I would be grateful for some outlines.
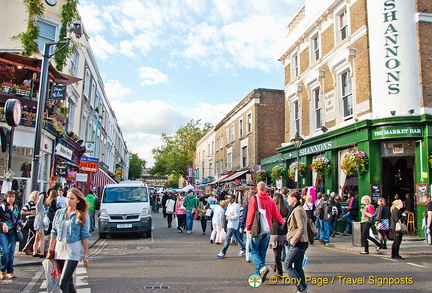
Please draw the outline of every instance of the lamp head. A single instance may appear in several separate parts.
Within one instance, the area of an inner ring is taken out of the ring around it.
[[[408,112],[409,114],[413,114],[414,113],[414,109],[410,109]]]
[[[391,113],[391,115],[393,116],[397,113],[395,112],[397,111],[393,110],[389,112]]]
[[[324,126],[320,126],[322,127],[320,129],[325,133],[329,130]]]
[[[298,132],[296,132],[295,138],[291,139],[291,141],[294,145],[296,149],[299,149],[300,148],[302,143],[304,139],[301,136],[300,137]]]

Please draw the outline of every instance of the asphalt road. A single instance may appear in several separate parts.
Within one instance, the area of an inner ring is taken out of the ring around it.
[[[269,280],[256,289],[250,288],[247,282],[249,274],[254,273],[254,265],[245,261],[245,257],[238,257],[239,247],[230,246],[225,259],[217,259],[215,255],[221,250],[222,246],[209,243],[210,222],[206,235],[202,235],[199,221],[194,221],[194,230],[192,234],[180,233],[174,228],[168,228],[162,214],[154,214],[153,221],[154,230],[151,238],[143,238],[131,235],[117,236],[103,240],[98,240],[91,250],[90,267],[85,274],[85,285],[77,292],[250,292],[254,290],[258,292],[296,292],[295,286],[281,283],[283,279],[278,279],[276,284],[271,284]],[[304,271],[309,278],[310,292],[432,292],[431,272],[432,268],[432,256],[420,256],[398,261],[377,255],[360,255],[356,253],[337,250],[320,245],[314,245],[307,250],[309,259]],[[18,267],[16,272],[23,273],[20,278],[7,285],[0,285],[0,292],[21,292],[23,287],[33,278],[36,282],[29,292],[44,292],[41,288],[43,277],[38,278],[39,266]],[[272,265],[273,253],[268,250],[267,264]],[[397,282],[410,284],[389,284]],[[290,281],[287,277],[286,283]]]

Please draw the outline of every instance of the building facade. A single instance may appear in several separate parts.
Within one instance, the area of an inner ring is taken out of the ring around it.
[[[64,96],[60,100],[48,95],[45,122],[42,132],[41,155],[38,181],[38,190],[45,190],[56,183],[71,187],[76,186],[85,191],[100,189],[104,183],[111,183],[119,179],[114,174],[116,170],[121,169],[123,174],[128,174],[128,150],[115,116],[104,91],[104,85],[99,73],[86,33],[79,39],[71,33],[72,43],[77,44],[60,71],[54,70],[56,53],[49,59],[53,65],[49,70],[50,91],[54,85],[67,86]],[[14,153],[12,157],[12,167],[13,179],[20,180],[19,187],[28,196],[30,176],[27,169],[31,169],[35,136],[34,122],[38,105],[38,95],[40,76],[40,63],[45,42],[60,42],[61,29],[65,22],[62,16],[62,9],[77,1],[60,0],[52,7],[43,1],[39,1],[43,9],[40,14],[31,14],[28,5],[39,4],[34,1],[29,2],[21,1],[0,0],[3,16],[0,20],[0,52],[12,53],[12,57],[4,55],[0,59],[1,107],[7,98],[19,98],[23,107],[23,122],[16,128],[14,142]],[[34,40],[38,47],[29,57],[35,62],[35,66],[30,66],[29,60],[23,58],[18,60],[14,58],[27,50],[16,37],[29,30],[29,20],[33,20],[38,30],[38,37]],[[93,164],[90,172],[80,164],[83,157],[91,158]],[[25,88],[27,92],[20,94],[9,90],[10,87]],[[6,166],[6,154],[1,152],[2,168]],[[86,24],[82,24],[84,32]]]
[[[268,173],[274,165],[283,165],[286,171],[296,161],[297,153],[307,168],[300,181],[302,187],[313,186],[327,193],[334,191],[343,195],[350,191],[363,195],[371,195],[374,202],[381,196],[391,202],[397,193],[403,200],[408,193],[414,196],[416,205],[415,217],[421,223],[423,207],[421,194],[430,189],[430,165],[428,159],[431,149],[430,127],[431,119],[431,97],[432,93],[430,47],[432,24],[432,2],[419,0],[402,1],[398,0],[308,0],[288,25],[285,51],[280,60],[285,68],[286,128],[285,141],[278,150],[279,154],[261,161]],[[319,156],[324,156],[331,163],[331,172],[321,178],[308,167]],[[364,171],[351,170],[347,157],[365,153],[368,162]],[[298,151],[290,141],[298,133],[304,140]],[[294,187],[296,183],[284,176],[285,185]]]
[[[244,98],[198,143],[196,155],[194,161],[194,167],[197,174],[205,174],[195,181],[215,184],[229,182],[239,185],[251,184],[253,180],[253,174],[258,169],[262,159],[277,154],[276,150],[284,140],[284,94],[283,90],[267,89],[254,89]],[[215,180],[204,180],[212,174]]]

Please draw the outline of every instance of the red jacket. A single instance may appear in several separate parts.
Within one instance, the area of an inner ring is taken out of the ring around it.
[[[273,199],[265,192],[260,192],[258,193],[261,209],[266,209],[266,217],[268,221],[270,229],[272,229],[272,222],[273,218],[282,225],[284,220],[277,209],[276,205]],[[246,230],[249,232],[253,223],[255,211],[257,210],[258,205],[255,196],[250,199],[246,223]]]

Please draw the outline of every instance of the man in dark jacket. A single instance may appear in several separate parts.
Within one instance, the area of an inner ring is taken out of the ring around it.
[[[332,192],[330,196],[330,200],[329,202],[332,208],[332,216],[330,224],[331,230],[331,236],[334,237],[335,237],[337,231],[338,221],[341,217],[342,213],[342,209],[338,199],[338,195],[334,192]]]

